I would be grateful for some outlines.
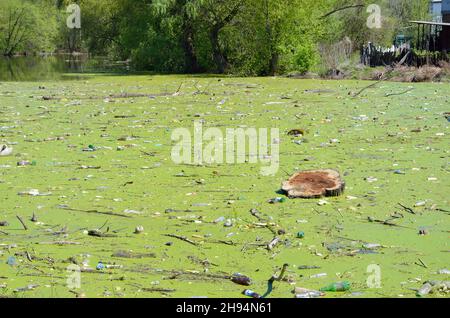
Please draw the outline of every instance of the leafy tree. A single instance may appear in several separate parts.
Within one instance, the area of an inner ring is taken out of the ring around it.
[[[199,63],[195,46],[195,36],[196,34],[195,25],[198,19],[201,8],[205,4],[205,0],[155,0],[152,5],[161,18],[168,17],[176,17],[178,21],[180,30],[179,35],[179,40],[184,52],[185,58],[185,71],[189,73],[196,73],[202,70],[202,69]]]
[[[45,3],[37,3],[36,1],[16,0],[10,0],[6,1],[0,1],[0,49],[4,55],[11,56],[21,51],[42,51],[40,50],[50,51],[54,49],[54,40],[57,28],[56,19],[56,11]]]

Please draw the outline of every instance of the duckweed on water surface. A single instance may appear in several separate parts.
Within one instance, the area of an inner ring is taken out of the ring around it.
[[[0,82],[0,143],[13,148],[12,155],[0,157],[0,191],[2,199],[0,210],[0,238],[0,295],[10,297],[73,297],[77,294],[89,297],[241,297],[245,287],[233,283],[229,277],[239,272],[251,278],[251,289],[260,294],[266,292],[268,279],[285,264],[289,264],[283,281],[275,283],[270,297],[292,298],[294,287],[319,289],[339,281],[351,281],[350,292],[327,293],[325,297],[415,297],[416,291],[428,280],[448,280],[449,255],[449,152],[448,123],[443,114],[449,111],[450,91],[447,84],[417,84],[381,83],[356,97],[351,95],[369,83],[353,81],[298,80],[279,78],[230,78],[167,76],[87,76],[82,80],[55,82]],[[193,130],[195,120],[201,120],[204,126],[222,129],[244,127],[280,129],[280,169],[275,176],[261,176],[259,164],[177,165],[171,159],[173,129],[179,128]],[[328,168],[339,170],[347,184],[344,195],[333,198],[304,200],[298,199],[271,204],[267,201],[277,196],[282,182],[295,171]],[[370,288],[374,273],[373,268],[381,270],[381,288]],[[79,286],[76,279],[71,264],[81,268]],[[275,248],[267,249],[275,234],[281,239]],[[301,129],[306,135],[287,134],[294,129]],[[429,296],[445,297],[445,292]]]

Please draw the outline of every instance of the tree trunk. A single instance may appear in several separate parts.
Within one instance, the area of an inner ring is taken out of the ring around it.
[[[345,183],[341,178],[339,172],[329,169],[323,170],[315,170],[303,171],[295,174],[282,184],[282,190],[285,191],[290,198],[319,198],[324,196],[329,197],[341,195],[344,191]]]
[[[265,0],[265,10],[266,34],[268,43],[270,43],[270,58],[268,67],[269,71],[269,75],[273,76],[276,75],[278,69],[279,55],[276,51],[276,49],[274,43],[273,33],[271,24],[270,19],[270,15],[269,0]]]
[[[228,65],[228,63],[224,55],[221,50],[219,42],[219,34],[220,30],[221,29],[216,26],[215,26],[211,29],[210,34],[210,38],[213,54],[213,58],[216,64],[218,74],[223,74],[225,71]]]
[[[272,76],[276,75],[278,70],[278,66],[279,56],[277,52],[273,51],[272,51],[271,55],[270,66],[270,75]]]
[[[197,73],[201,71],[201,68],[198,62],[194,45],[193,40],[194,33],[193,28],[191,21],[186,20],[183,24],[183,30],[182,45],[184,50],[185,58],[185,68],[186,72],[191,73]],[[185,19],[189,19],[186,16]]]

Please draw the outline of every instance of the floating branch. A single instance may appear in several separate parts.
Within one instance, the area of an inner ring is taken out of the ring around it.
[[[198,243],[193,241],[184,236],[180,236],[172,234],[165,234],[164,236],[175,238],[183,241],[195,246],[197,246],[200,244]]]

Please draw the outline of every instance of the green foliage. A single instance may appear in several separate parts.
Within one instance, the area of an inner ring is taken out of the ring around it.
[[[116,59],[131,59],[134,69],[158,72],[214,72],[247,75],[268,75],[294,72],[305,73],[325,58],[318,48],[331,47],[345,38],[350,41],[353,51],[370,41],[379,45],[390,46],[397,33],[410,34],[408,20],[426,19],[428,14],[428,0],[382,0],[377,2],[382,10],[382,29],[369,29],[366,24],[369,16],[367,9],[373,0],[256,0],[9,0],[0,2],[0,48],[4,54],[10,55],[20,51],[36,52],[42,50],[51,51],[57,48],[68,52],[83,51]],[[81,7],[81,30],[69,29],[66,25],[67,16],[66,7],[75,2]],[[13,27],[16,20],[19,27]]]
[[[32,1],[9,0],[7,1],[0,1],[0,50],[5,55],[14,55],[15,53],[27,51],[50,51],[55,48],[54,43],[57,27],[56,17],[57,15],[55,10],[45,2],[39,3]]]

